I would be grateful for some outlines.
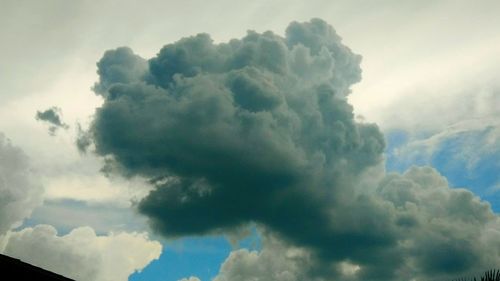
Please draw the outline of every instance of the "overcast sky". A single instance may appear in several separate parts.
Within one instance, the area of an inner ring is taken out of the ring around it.
[[[397,280],[401,277],[427,281],[432,276],[454,277],[481,271],[493,261],[500,261],[499,240],[493,237],[500,232],[500,85],[497,77],[500,72],[500,2],[496,1],[254,1],[168,1],[0,0],[0,250],[80,280],[112,280],[115,271],[122,280],[189,280],[310,280]],[[211,220],[202,215],[221,203],[213,199],[190,208],[179,205],[185,189],[217,193],[229,205],[228,199],[263,210],[265,214],[245,209]],[[377,213],[390,230],[364,238],[379,242],[360,246],[374,254],[361,257],[355,247],[343,253],[338,244],[341,238],[355,244],[363,227],[356,227],[353,221],[369,224],[363,208]],[[163,46],[200,33],[210,34],[214,51],[205,53],[188,45],[205,46],[202,36],[170,47],[190,51],[185,65],[168,62],[183,56],[173,51],[160,52]],[[447,243],[439,239],[442,228],[451,231],[465,227],[453,207],[468,205],[477,229],[466,229]],[[277,37],[260,36],[254,46],[254,61],[241,59],[248,55],[233,45],[230,51],[219,46],[235,38],[243,51],[248,29],[260,34],[271,30]],[[448,262],[457,266],[445,268],[446,257],[431,267],[421,257],[438,256],[431,248],[446,256],[473,255],[488,245],[497,250],[473,261],[456,259]],[[325,244],[310,242],[318,237],[306,232],[299,234],[284,221],[287,214],[296,218],[300,226],[302,212],[312,213],[308,219]],[[401,239],[403,231],[390,220],[412,214],[420,224],[408,240]],[[136,95],[161,98],[164,107],[122,99],[114,101],[108,93],[121,97]],[[301,200],[294,197],[315,198],[325,186],[331,198],[341,198],[365,207],[351,207],[321,199]],[[266,193],[258,188],[271,186],[285,175],[298,182],[282,186],[284,194]],[[324,83],[335,94],[325,108],[314,104]],[[64,252],[72,264],[63,266],[61,260],[43,260],[44,255],[30,251],[33,247],[44,253]],[[413,209],[395,199],[396,190],[407,190],[418,202]],[[266,40],[280,46],[285,66],[278,72],[271,67],[280,67]],[[427,190],[434,188],[450,206],[437,215],[435,198]],[[251,135],[238,135],[244,128],[236,125],[250,120],[254,127]],[[338,39],[321,24],[308,21],[318,17],[342,38]],[[300,62],[296,44],[306,48],[309,56]],[[78,151],[77,140],[91,142],[87,152]],[[262,198],[280,198],[280,212],[271,216],[276,202]],[[161,91],[173,96],[185,95],[187,100],[163,99]],[[351,236],[345,238],[336,227],[342,222]],[[406,262],[392,268],[386,265],[398,257]],[[341,122],[346,133],[339,138],[335,121]],[[232,188],[240,188],[248,197],[235,196]],[[386,259],[383,266],[372,261],[375,255]],[[234,184],[236,178],[251,178],[250,183]],[[52,243],[37,246],[42,235]],[[263,92],[248,101],[240,96]],[[123,251],[123,245],[134,245],[138,250]],[[323,69],[315,60],[336,66]],[[436,215],[444,225],[428,222]],[[228,92],[234,103],[222,103]],[[394,239],[384,244],[378,234]],[[304,191],[301,185],[310,185],[315,192]],[[206,137],[221,145],[198,141]],[[209,163],[224,172],[215,172],[205,164]],[[339,221],[322,230],[324,222]],[[328,244],[329,254],[317,249]],[[318,43],[329,55],[314,49]],[[242,69],[226,66],[232,63],[242,65]],[[214,109],[208,100],[221,102]],[[207,89],[201,94],[187,89]],[[409,244],[421,247],[413,253]],[[299,25],[286,31],[295,20]],[[73,273],[79,265],[87,269]],[[106,53],[119,47],[131,48]],[[467,245],[453,245],[462,239]],[[305,108],[294,107],[298,100]],[[238,245],[232,242],[246,236]],[[196,119],[201,111],[205,119]]]

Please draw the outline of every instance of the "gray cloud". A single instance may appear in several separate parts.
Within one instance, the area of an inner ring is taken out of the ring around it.
[[[41,185],[36,181],[28,158],[21,149],[11,144],[9,140],[0,132],[0,236],[13,227],[19,226],[22,221],[29,216],[34,208],[41,204],[43,189]]]
[[[413,167],[404,174],[389,174],[381,181],[371,200],[384,205],[390,215],[392,223],[396,226],[398,243],[386,249],[380,260],[367,260],[369,256],[353,258],[353,253],[350,258],[335,262],[325,262],[318,259],[310,249],[295,246],[268,232],[264,231],[262,235],[262,251],[250,251],[243,249],[233,251],[222,265],[219,273],[214,281],[239,280],[312,280],[316,281],[331,280],[353,281],[358,280],[450,280],[459,276],[472,276],[488,268],[496,266],[500,261],[500,253],[498,246],[500,242],[500,220],[491,210],[488,203],[482,202],[469,191],[462,189],[451,189],[445,179],[430,167]],[[371,215],[369,210],[363,210],[363,205],[357,205],[352,211],[362,211],[365,218],[373,215],[375,220],[380,214]],[[355,227],[348,225],[348,220],[344,220],[346,230]],[[387,277],[387,272],[393,272],[393,277]],[[358,219],[350,223],[359,223]],[[345,212],[343,217],[349,217]]]
[[[38,120],[46,122],[50,124],[49,131],[50,135],[55,135],[56,131],[60,128],[67,129],[70,127],[62,121],[61,114],[61,109],[57,107],[52,107],[48,109],[43,111],[37,111],[36,118],[36,120]]]
[[[450,188],[445,178],[440,175],[437,171],[429,167],[417,168],[413,167],[402,175],[396,174],[390,174],[380,183],[377,193],[381,200],[389,203],[389,208],[393,214],[393,221],[398,227],[398,245],[395,249],[400,252],[403,261],[400,271],[404,278],[410,278],[417,277],[421,280],[432,280],[442,278],[452,278],[464,273],[476,274],[490,267],[494,267],[500,262],[498,233],[500,225],[499,217],[492,212],[489,203],[484,202],[468,190]],[[361,269],[360,274],[366,273]]]
[[[76,129],[76,134],[77,134],[75,143],[79,152],[84,153],[88,151],[89,146],[91,146],[92,142],[91,138],[87,132],[83,130],[81,124],[77,122]]]
[[[104,98],[104,104],[96,111],[92,125],[86,135],[95,143],[95,152],[107,158],[109,164],[104,170],[149,177],[157,187],[137,205],[138,210],[149,217],[152,227],[165,236],[199,235],[232,229],[250,222],[257,222],[289,245],[299,246],[310,254],[311,262],[300,274],[321,278],[327,276],[343,277],[341,267],[346,264],[360,267],[351,280],[398,280],[412,277],[461,273],[488,263],[478,257],[488,253],[497,260],[498,256],[479,242],[476,235],[483,235],[488,227],[496,218],[488,207],[470,193],[450,190],[445,181],[432,170],[415,168],[404,175],[388,176],[376,192],[377,181],[373,180],[371,189],[363,190],[360,186],[367,183],[365,173],[381,164],[384,145],[383,137],[376,125],[355,122],[352,108],[347,101],[351,85],[361,79],[360,57],[344,46],[332,27],[321,20],[315,19],[305,23],[290,23],[284,38],[269,31],[261,34],[251,31],[242,39],[234,39],[226,43],[214,44],[207,33],[185,38],[161,48],[157,56],[147,61],[126,48],[107,51],[98,64],[99,81],[94,87],[96,93]],[[448,241],[442,231],[446,225],[449,231],[456,231],[454,224],[471,230]],[[432,201],[437,193],[450,202],[439,209],[441,202]],[[434,190],[431,197],[425,189]]]
[[[285,39],[268,31],[262,34],[250,32],[245,38],[215,45],[206,33],[183,39],[162,49],[158,56],[149,61],[149,72],[142,68],[144,61],[123,48],[107,52],[99,63],[100,82],[95,86],[97,93],[105,97],[105,104],[97,110],[91,132],[98,154],[113,156],[124,173],[156,177],[170,177],[169,181],[161,185],[139,204],[139,211],[148,215],[157,230],[169,236],[199,234],[237,226],[248,221],[262,222],[302,243],[311,243],[321,249],[325,239],[336,244],[329,236],[332,231],[328,211],[341,183],[358,175],[366,168],[379,162],[384,145],[383,138],[375,125],[354,123],[352,109],[345,98],[350,92],[348,86],[360,79],[359,57],[342,44],[332,28],[322,21],[314,20],[305,24],[294,23],[289,26]],[[326,228],[313,230],[307,226],[312,220]],[[143,69],[136,77],[130,75],[129,69]],[[381,237],[366,239],[366,241],[386,240]],[[370,242],[361,247],[371,247]]]

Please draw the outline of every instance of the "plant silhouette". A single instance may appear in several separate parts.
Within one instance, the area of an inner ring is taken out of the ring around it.
[[[483,276],[479,277],[481,278],[480,281],[500,281],[500,270],[489,270],[484,273]],[[477,281],[479,280],[475,277],[472,279],[466,279],[464,278],[452,280],[455,281],[466,281],[468,280],[473,281]]]

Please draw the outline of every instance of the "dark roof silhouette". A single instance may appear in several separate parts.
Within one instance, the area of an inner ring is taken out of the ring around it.
[[[53,281],[75,281],[72,279],[70,279],[63,276],[43,269],[24,262],[18,259],[13,258],[5,255],[0,254],[0,269],[2,276],[0,279],[4,278],[8,278],[8,280],[22,280]]]

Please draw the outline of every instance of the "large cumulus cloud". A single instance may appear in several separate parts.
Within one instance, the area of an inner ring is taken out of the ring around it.
[[[349,91],[348,86],[360,79],[359,57],[342,45],[332,28],[318,19],[306,24],[293,23],[288,29],[286,39],[267,31],[263,34],[251,32],[241,40],[234,40],[224,44],[214,44],[207,34],[201,34],[164,47],[157,56],[149,61],[149,67],[144,69],[145,61],[125,48],[108,51],[99,63],[100,82],[95,86],[96,92],[105,97],[105,104],[97,111],[91,131],[98,153],[111,156],[125,173],[145,175],[167,180],[159,181],[158,188],[139,204],[140,211],[151,216],[153,223],[158,230],[168,235],[199,234],[222,228],[235,226],[250,220],[262,221],[283,232],[294,232],[308,227],[296,225],[306,221],[301,207],[310,209],[308,216],[320,221],[328,219],[325,210],[343,178],[352,178],[379,161],[384,145],[382,136],[374,125],[354,123],[352,109],[345,98]],[[304,219],[289,219],[299,216]]]
[[[487,206],[469,193],[462,191],[451,191],[445,181],[433,171],[415,169],[404,175],[390,176],[379,185],[373,178],[371,188],[365,188],[369,172],[381,164],[384,139],[376,125],[356,122],[347,98],[352,84],[361,79],[360,57],[344,46],[332,27],[321,20],[315,19],[305,23],[290,23],[284,38],[269,31],[261,34],[251,31],[243,38],[216,45],[206,33],[183,39],[162,48],[156,57],[146,60],[124,47],[106,52],[98,65],[99,80],[94,87],[96,93],[104,98],[104,104],[96,111],[92,125],[86,135],[95,143],[95,151],[109,160],[105,171],[149,177],[156,188],[137,205],[140,212],[148,216],[154,229],[166,236],[198,235],[236,228],[249,222],[256,222],[288,245],[300,247],[312,258],[311,267],[303,268],[301,280],[308,276],[312,278],[341,277],[346,264],[358,270],[350,278],[364,278],[368,280],[394,280],[414,276],[444,275],[471,270],[473,266],[485,265],[478,253],[483,250],[497,257],[474,238],[474,234],[482,234],[496,218]],[[452,230],[455,222],[466,221],[476,226],[455,239],[443,241],[442,224]],[[433,190],[451,203],[442,207],[427,193],[426,189]],[[236,254],[253,263],[266,256],[241,252]],[[425,262],[426,256],[434,258],[432,265]],[[467,205],[462,213],[458,211],[460,204]],[[431,255],[434,248],[442,254]],[[449,253],[454,260],[446,260]],[[443,221],[433,221],[434,216]],[[226,267],[224,272],[233,272]]]
[[[446,179],[434,169],[429,167],[412,167],[403,174],[389,174],[380,184],[377,190],[377,199],[389,203],[389,208],[393,214],[394,222],[398,227],[398,246],[394,249],[401,254],[402,262],[398,272],[405,278],[418,277],[417,280],[431,280],[440,278],[448,278],[466,273],[476,274],[487,268],[497,266],[500,261],[499,242],[498,235],[500,228],[500,221],[498,216],[492,212],[490,205],[466,189],[450,188]],[[364,273],[362,268],[360,274]]]
[[[128,276],[134,272],[143,268],[153,260],[159,257],[162,247],[159,242],[150,240],[145,233],[121,233],[98,236],[91,227],[80,227],[63,236],[58,236],[56,229],[48,225],[39,225],[33,228],[28,228],[10,233],[3,253],[15,257],[32,264],[77,280],[90,280],[103,281],[128,280]]]
[[[289,244],[267,232],[262,233],[262,251],[252,251],[241,249],[233,251],[222,265],[214,281],[239,280],[281,280],[285,281],[306,280],[322,281],[331,280],[450,280],[459,276],[472,276],[487,268],[497,266],[500,261],[500,220],[491,210],[489,205],[465,189],[451,189],[445,179],[431,167],[413,167],[403,174],[389,174],[379,184],[371,199],[385,205],[392,218],[392,222],[397,228],[397,237],[398,243],[386,249],[389,254],[377,261],[364,258],[350,258],[339,262],[325,263],[317,259],[310,249],[297,247]],[[392,279],[384,274],[389,271],[394,271]],[[368,213],[363,216],[369,217]]]

